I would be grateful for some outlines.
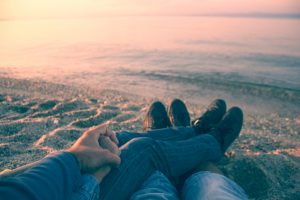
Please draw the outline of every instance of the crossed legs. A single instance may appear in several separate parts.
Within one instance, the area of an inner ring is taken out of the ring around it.
[[[218,129],[210,134],[204,134],[204,130],[210,127],[217,123],[217,118],[220,120],[223,114],[219,118],[211,112],[220,112],[220,109],[208,109],[209,112],[204,113],[204,115],[196,121],[199,126],[191,128],[190,127],[173,129],[164,129],[149,131],[145,134],[134,133],[126,132],[117,134],[120,141],[122,153],[121,155],[122,163],[118,169],[113,169],[109,175],[104,180],[101,185],[101,199],[128,199],[147,179],[151,174],[157,170],[163,173],[170,179],[180,176],[192,169],[196,167],[199,163],[209,161],[214,162],[219,160],[223,152],[219,149],[226,150],[233,141],[232,134],[227,134],[233,132],[237,136],[241,127],[241,123],[235,129],[232,125],[226,126],[223,125],[221,130]],[[230,120],[223,119],[223,121],[230,122]],[[231,113],[229,118],[233,118]],[[235,109],[237,114],[239,110]]]
[[[137,138],[132,140],[125,145],[121,147],[122,152],[121,155],[122,162],[119,168],[113,169],[107,176],[100,185],[101,191],[100,199],[116,199],[120,200],[125,199],[129,199],[132,194],[150,177],[153,172],[157,170],[161,172],[171,179],[182,175],[197,166],[199,163],[208,161],[215,162],[219,160],[222,155],[219,144],[214,137],[208,134],[203,134],[187,140],[179,141],[164,141],[154,140],[150,138]]]

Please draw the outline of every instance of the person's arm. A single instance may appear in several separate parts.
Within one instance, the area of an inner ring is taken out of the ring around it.
[[[104,177],[110,172],[111,168],[109,166],[105,166],[97,170],[90,174],[86,174],[82,175],[81,182],[80,186],[77,188],[75,190],[72,194],[71,200],[99,200],[100,193],[100,189],[99,185]],[[99,142],[100,146],[108,150],[112,153],[120,156],[120,152],[115,142],[108,137],[100,137]]]
[[[76,159],[74,155],[70,153],[66,152],[59,152],[57,153],[51,154],[45,158],[35,167],[15,177],[8,178],[0,182],[0,189],[1,199],[22,199],[26,200],[41,199],[45,200],[64,199],[68,199],[74,188],[79,184],[81,176],[79,167]]]
[[[51,154],[38,163],[38,165],[26,171],[22,174],[0,181],[0,189],[1,199],[5,200],[8,199],[27,199],[60,200],[71,199],[75,189],[79,189],[81,178],[81,172],[93,174],[99,183],[106,176],[112,166],[116,166],[120,164],[119,152],[113,153],[109,148],[105,147],[105,143],[101,143],[104,147],[99,145],[100,136],[109,137],[111,133],[107,131],[106,126],[102,126],[94,127],[85,132],[75,143],[72,147],[62,152]]]

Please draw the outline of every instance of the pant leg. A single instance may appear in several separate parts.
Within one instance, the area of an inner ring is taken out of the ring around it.
[[[130,197],[143,183],[156,170],[160,171],[168,177],[172,179],[185,173],[195,167],[202,162],[210,161],[214,162],[219,160],[222,155],[219,144],[212,135],[204,134],[182,141],[164,141],[154,140],[150,138],[137,138],[133,139],[121,147],[122,152],[121,155],[121,165],[117,168],[113,169],[104,179],[100,186],[101,191],[100,198],[109,200],[116,199],[121,200],[129,199]]]
[[[134,138],[141,137],[147,137],[158,140],[171,141],[176,141],[188,139],[192,137],[196,136],[196,134],[193,127],[174,127],[172,128],[167,128],[154,130],[150,130],[146,132],[142,133],[126,132],[128,131],[118,132],[116,135],[119,141],[119,146],[123,145],[129,141]]]
[[[130,200],[147,200],[145,199],[154,200],[179,200],[176,188],[174,187],[165,175],[158,171],[155,171],[143,184],[141,188],[131,196]]]
[[[248,199],[243,189],[234,182],[228,178],[222,175],[210,172],[205,171],[199,172],[194,174],[187,179],[184,184],[181,195],[183,200],[220,200],[218,199],[227,200],[244,200]]]

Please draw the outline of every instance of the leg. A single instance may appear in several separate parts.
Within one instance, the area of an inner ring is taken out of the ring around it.
[[[230,200],[241,200],[248,199],[243,189],[234,182],[228,178],[222,175],[215,173],[207,171],[202,171],[197,173],[196,173],[191,176],[186,180],[182,190],[182,196],[181,194],[183,200],[195,200],[204,199],[215,200],[219,199]]]
[[[188,178],[185,182],[182,191],[182,199],[186,200],[209,199],[213,200],[216,199],[236,200],[241,199],[247,199],[245,192],[235,183],[226,177],[222,175],[222,172],[214,165],[210,163],[203,163],[195,170],[200,172],[195,173]],[[242,110],[236,107],[233,107],[226,113],[221,121],[214,131],[211,133],[219,142],[221,147],[221,151],[225,152],[227,149],[238,136],[242,127],[243,117]]]
[[[196,134],[193,127],[175,127],[173,128],[167,128],[154,130],[150,130],[144,133],[137,133],[129,132],[125,131],[116,133],[116,135],[119,141],[119,147],[120,147],[132,139],[142,137],[146,137],[151,138],[157,140],[172,141],[176,141],[188,139],[192,137],[196,136]]]
[[[143,184],[141,188],[129,199],[132,200],[141,200],[145,199],[160,200],[167,200],[165,199],[172,200],[179,200],[176,188],[174,187],[165,175],[158,171],[155,171]]]
[[[132,139],[138,137],[149,137],[153,139],[160,140],[171,141],[182,140],[190,138],[196,135],[193,128],[189,127],[190,128],[178,128],[178,126],[185,126],[183,127],[189,126],[190,122],[190,117],[186,107],[184,103],[178,99],[174,99],[168,108],[168,115],[163,103],[157,101],[151,104],[151,105],[147,112],[146,116],[144,120],[144,127],[145,133],[136,133],[128,132],[124,131],[116,134],[119,141],[119,146],[121,146]],[[177,128],[167,128],[172,126],[170,120],[172,121],[172,125]]]
[[[204,112],[202,116],[192,123],[192,127],[178,127],[179,125],[186,126],[190,123],[190,117],[187,109],[184,103],[180,99],[175,99],[171,104],[168,109],[169,117],[173,124],[174,128],[166,128],[170,126],[170,122],[166,119],[168,118],[164,105],[160,102],[156,102],[151,105],[144,122],[144,130],[151,130],[144,133],[137,133],[123,132],[117,133],[117,137],[119,141],[119,146],[121,146],[132,139],[138,137],[149,137],[158,140],[173,141],[184,140],[196,136],[197,134],[201,134],[210,132],[213,127],[219,122],[226,111],[226,104],[224,100],[219,99],[215,100],[209,105],[208,109]],[[155,129],[158,127],[163,129],[152,130],[150,129]]]
[[[146,115],[144,122],[144,130],[154,130],[158,128],[165,128],[170,127],[170,123],[174,127],[186,127],[190,126],[190,115],[187,108],[185,104],[182,100],[178,99],[173,99],[168,108],[168,114],[166,111],[164,105],[160,102],[156,102],[152,103]],[[134,198],[130,199],[139,199],[143,198],[154,199],[178,199],[177,191],[169,179],[164,176],[160,171],[155,171],[143,185],[142,189],[135,193]],[[157,135],[160,140],[163,139],[168,140],[172,139],[173,140],[188,139],[186,138],[182,138],[183,134],[181,133],[176,135],[174,132],[169,134],[171,134],[171,138],[162,138],[162,135]],[[179,183],[179,176],[174,180],[174,184]],[[166,136],[165,133],[163,136]]]
[[[100,199],[116,199],[120,200],[125,199],[129,199],[130,197],[143,183],[156,170],[160,171],[169,178],[173,178],[181,175],[192,169],[202,162],[209,161],[218,161],[222,156],[219,143],[215,140],[213,136],[207,134],[203,134],[187,140],[170,142],[166,141],[159,141],[148,138],[141,138],[135,139],[129,142],[121,148],[122,152],[121,156],[122,162],[118,169],[113,169],[107,177],[103,181],[100,186],[101,192]]]

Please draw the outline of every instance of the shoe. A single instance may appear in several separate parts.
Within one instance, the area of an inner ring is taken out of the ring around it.
[[[237,107],[233,107],[226,113],[218,125],[210,134],[213,135],[220,144],[222,152],[224,153],[239,135],[240,132],[242,128],[243,122],[243,113],[241,109]]]
[[[148,130],[159,129],[169,127],[171,127],[171,123],[168,117],[165,107],[160,101],[157,101],[152,103],[146,115],[143,126],[144,130]]]
[[[183,101],[182,101],[179,99],[174,99],[168,108],[168,115],[172,125],[176,127],[181,126],[185,127],[190,126],[190,116],[186,106]]]
[[[210,104],[205,112],[201,117],[197,119],[192,122],[192,126],[193,126],[197,134],[201,134],[210,132],[214,126],[216,126],[222,118],[226,111],[226,104],[224,100],[220,99],[216,99]]]

